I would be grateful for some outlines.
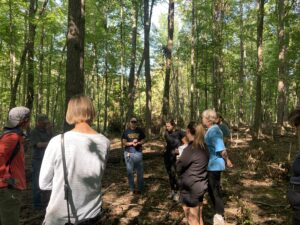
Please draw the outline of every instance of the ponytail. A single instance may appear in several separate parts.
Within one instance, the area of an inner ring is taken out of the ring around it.
[[[188,124],[187,129],[189,129],[190,133],[194,136],[193,147],[198,148],[203,148],[204,146],[204,140],[205,130],[202,124],[197,124],[197,123],[193,121]]]

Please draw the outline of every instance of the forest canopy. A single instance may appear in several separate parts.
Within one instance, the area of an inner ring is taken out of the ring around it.
[[[18,105],[25,105],[32,110],[33,119],[38,113],[47,113],[58,130],[62,128],[66,104],[69,97],[77,92],[89,95],[93,100],[97,110],[97,118],[94,125],[101,131],[120,131],[130,116],[135,115],[142,121],[147,133],[158,132],[160,124],[167,118],[174,118],[182,127],[190,120],[199,120],[202,111],[208,108],[213,108],[222,113],[225,119],[235,125],[242,124],[253,125],[256,133],[263,123],[272,123],[282,126],[288,119],[288,112],[300,103],[300,2],[293,0],[256,0],[215,0],[211,1],[203,0],[130,0],[90,0],[81,5],[76,0],[72,6],[66,1],[49,0],[39,1],[1,0],[0,22],[0,122],[4,124],[9,108]],[[69,39],[73,23],[79,38],[74,40]],[[71,49],[72,43],[80,51],[77,59]],[[78,21],[69,15],[79,15]]]

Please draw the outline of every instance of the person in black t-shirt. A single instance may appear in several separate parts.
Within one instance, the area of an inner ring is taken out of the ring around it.
[[[124,155],[127,171],[129,187],[131,193],[136,193],[141,194],[143,189],[143,175],[144,171],[143,169],[142,146],[145,141],[145,135],[142,129],[138,128],[137,125],[137,119],[132,117],[129,124],[129,128],[125,130],[122,136],[122,142],[125,147]],[[137,175],[137,191],[135,191],[134,176],[134,171],[136,171]]]
[[[288,191],[288,199],[292,207],[294,213],[293,216],[293,225],[299,225],[300,223],[300,154],[298,154],[295,159],[292,166],[293,174],[293,175],[290,179],[290,185]],[[293,110],[290,114],[289,119],[292,125],[296,127],[297,132],[298,136],[298,148],[300,148],[300,106],[297,107],[297,108]]]
[[[173,199],[173,200],[177,201],[179,196],[177,192],[178,192],[178,184],[176,172],[176,156],[178,153],[178,148],[182,143],[182,139],[184,138],[185,134],[184,132],[180,130],[175,128],[175,123],[173,119],[167,121],[165,125],[166,127],[164,137],[166,141],[166,150],[164,154],[164,161],[167,172],[169,176],[169,180],[171,189],[171,193],[168,197]]]

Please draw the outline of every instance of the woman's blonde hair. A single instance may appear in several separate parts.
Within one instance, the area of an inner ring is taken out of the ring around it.
[[[69,101],[66,116],[66,120],[68,124],[72,125],[77,123],[84,122],[91,123],[93,120],[95,116],[95,110],[93,104],[91,100],[88,96],[80,95],[72,97]]]
[[[198,124],[195,122],[190,122],[187,127],[187,130],[188,128],[190,132],[194,137],[193,146],[196,148],[200,147],[200,148],[204,147],[204,140],[205,130],[202,124]]]
[[[202,113],[202,117],[208,118],[206,119],[213,124],[214,124],[216,123],[217,115],[216,111],[212,109],[208,109],[206,110]]]

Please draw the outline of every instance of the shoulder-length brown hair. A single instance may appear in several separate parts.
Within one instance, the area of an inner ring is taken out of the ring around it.
[[[66,119],[67,123],[71,125],[82,122],[86,122],[90,124],[91,124],[95,116],[95,110],[93,104],[91,100],[88,96],[80,95],[72,97],[69,101],[66,115]]]

